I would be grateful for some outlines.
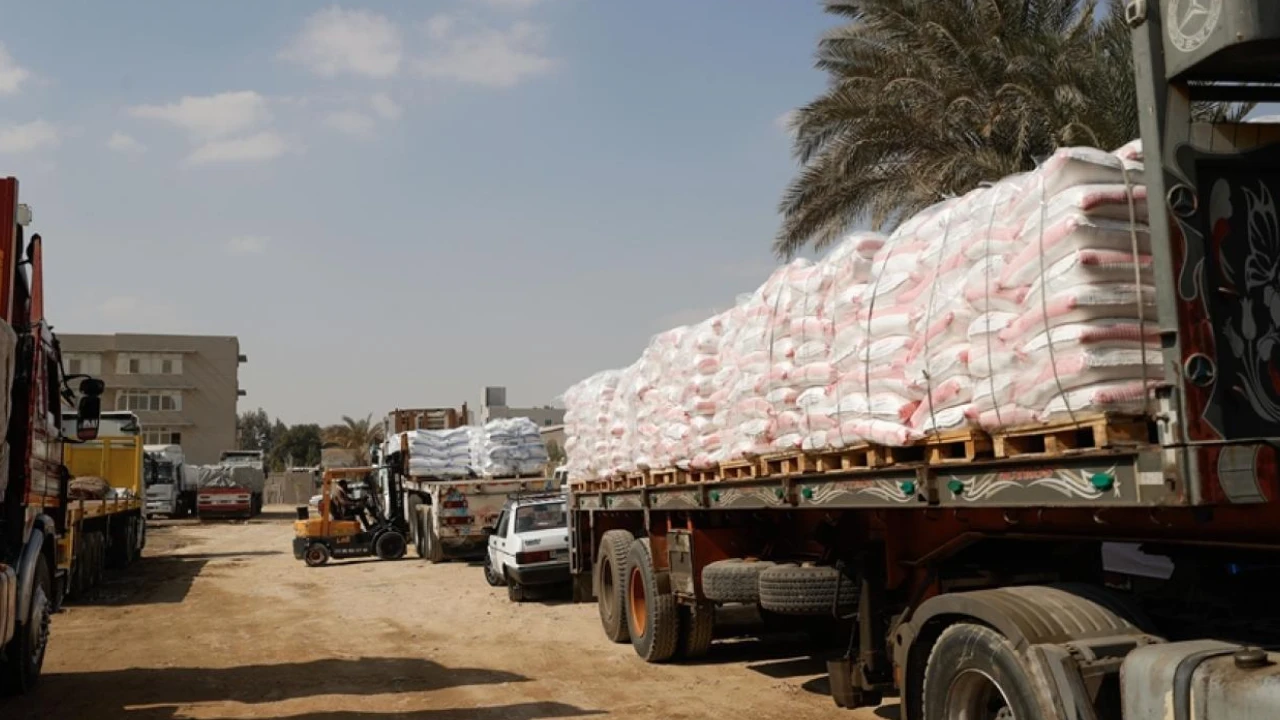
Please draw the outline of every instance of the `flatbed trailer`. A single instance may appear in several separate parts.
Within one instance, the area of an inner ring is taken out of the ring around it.
[[[569,502],[572,569],[577,599],[596,598],[605,635],[652,662],[701,656],[710,645],[717,604],[756,603],[772,613],[794,611],[843,626],[846,652],[827,663],[833,699],[842,707],[874,706],[890,693],[900,697],[902,720],[1280,718],[1280,653],[1280,619],[1275,610],[1275,568],[1280,566],[1280,404],[1274,359],[1256,345],[1280,334],[1280,315],[1259,309],[1275,307],[1280,273],[1229,283],[1243,268],[1280,267],[1280,225],[1272,198],[1280,197],[1280,125],[1263,123],[1202,125],[1191,120],[1194,101],[1280,101],[1280,9],[1268,0],[1130,1],[1151,230],[1164,368],[1146,418],[1077,417],[1075,424],[995,434],[956,453],[868,446],[845,453],[748,458],[710,472],[673,469],[589,479],[572,487]]]
[[[103,478],[112,489],[111,496],[101,499],[66,499],[65,529],[58,538],[56,575],[61,578],[64,591],[70,598],[76,598],[99,583],[106,569],[124,567],[139,559],[146,542],[143,439],[138,435],[103,436],[88,442],[66,442],[63,447],[64,462],[72,478],[89,476]]]

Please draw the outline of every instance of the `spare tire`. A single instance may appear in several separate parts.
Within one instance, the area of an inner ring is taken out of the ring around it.
[[[766,610],[785,615],[847,615],[856,609],[859,593],[858,584],[851,578],[845,577],[835,567],[806,565],[799,566],[779,565],[760,572],[758,588],[760,606]]]
[[[762,572],[777,565],[773,562],[753,559],[728,559],[707,564],[702,571],[702,586],[703,594],[707,599],[720,603],[733,603],[756,604],[759,599],[758,583]]]

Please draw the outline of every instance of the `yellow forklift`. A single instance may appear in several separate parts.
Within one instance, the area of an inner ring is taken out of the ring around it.
[[[387,507],[383,508],[373,478],[379,467],[331,468],[324,470],[320,497],[317,508],[318,517],[312,517],[308,506],[298,506],[293,545],[294,555],[311,567],[323,566],[332,558],[344,559],[373,556],[385,560],[398,560],[406,554],[408,525],[404,517],[398,474],[393,465],[385,475],[389,487]]]

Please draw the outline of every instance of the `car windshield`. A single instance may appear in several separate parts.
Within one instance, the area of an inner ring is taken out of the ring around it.
[[[521,506],[516,510],[515,519],[515,529],[517,533],[532,531],[562,528],[566,527],[566,519],[565,506],[563,502],[555,502]]]
[[[148,464],[148,483],[153,485],[160,484],[173,484],[174,467],[172,463],[167,461],[155,461]]]

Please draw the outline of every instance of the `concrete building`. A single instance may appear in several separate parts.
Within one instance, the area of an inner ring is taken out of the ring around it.
[[[506,406],[506,388],[499,386],[491,386],[484,389],[480,423],[486,423],[491,420],[508,418],[525,417],[542,426],[563,425],[564,421],[565,409],[548,406],[520,408]]]
[[[247,358],[241,354],[237,337],[122,334],[105,335],[59,334],[67,373],[83,373],[104,379],[107,389],[102,401],[103,409],[134,410],[141,421],[144,440],[147,444],[181,444],[188,463],[196,464],[217,463],[220,451],[237,448],[237,399],[244,394],[238,384],[238,368]]]

